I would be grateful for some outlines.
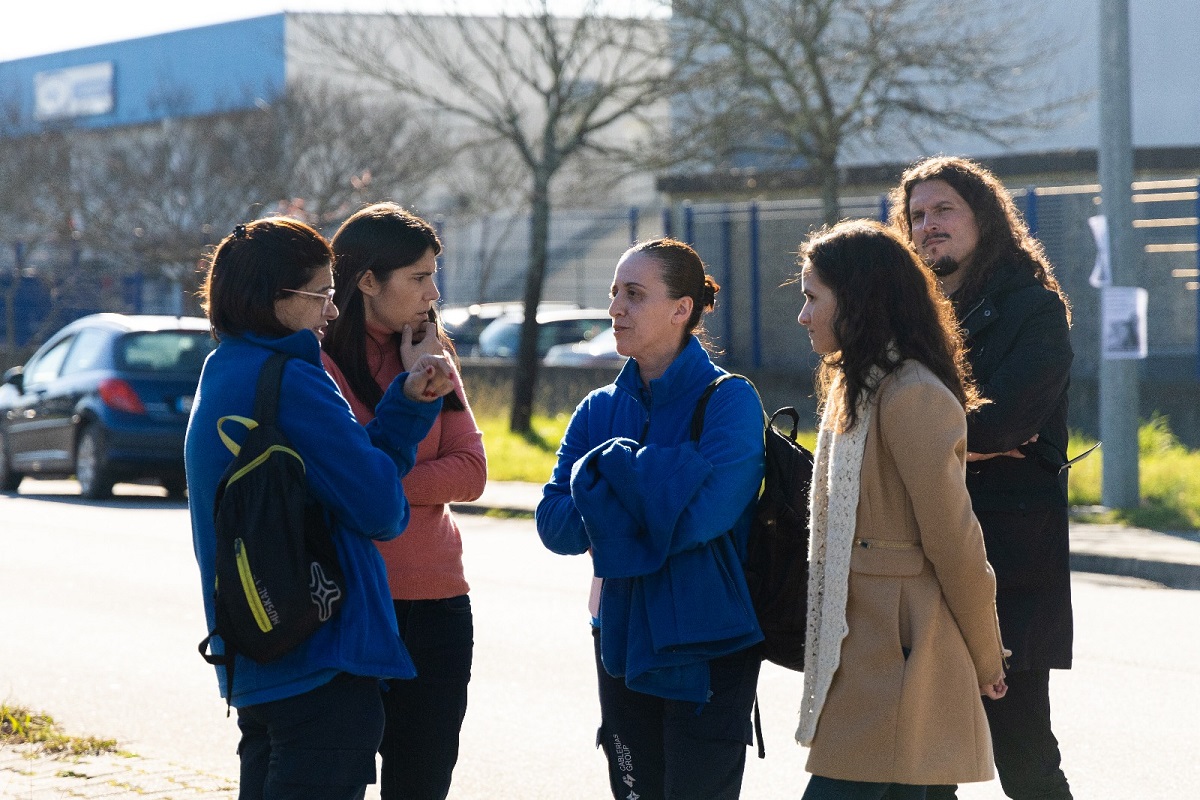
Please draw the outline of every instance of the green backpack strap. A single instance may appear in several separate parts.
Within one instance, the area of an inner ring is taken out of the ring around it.
[[[240,452],[240,446],[223,428],[225,422],[236,422],[251,430],[260,424],[273,425],[277,419],[283,369],[286,361],[293,357],[288,353],[276,352],[269,356],[261,369],[257,383],[253,418],[236,415],[229,415],[219,418],[217,422],[218,435],[225,446],[236,457]]]
[[[258,422],[251,418],[235,415],[229,415],[218,418],[217,425],[217,431],[221,440],[226,447],[235,457],[239,455],[241,447],[224,429],[223,426],[226,422],[235,422],[243,425],[249,430],[256,428],[258,426]]]
[[[237,458],[240,454],[241,446],[225,431],[224,426],[227,422],[236,422],[251,431],[261,425],[274,425],[277,416],[283,368],[287,360],[293,356],[277,352],[269,356],[261,369],[257,383],[254,410],[255,419],[237,415],[229,415],[219,418],[216,425],[219,437],[228,450]],[[231,712],[237,654],[238,650],[232,643],[223,638],[224,653],[220,655],[210,654],[208,650],[213,637],[217,633],[214,628],[199,644],[199,652],[206,662],[215,666],[222,666],[226,669],[227,696],[227,718]],[[242,468],[231,480],[235,479],[254,467],[253,463]],[[226,481],[222,481],[216,501],[217,505]],[[265,460],[265,454],[255,461]]]

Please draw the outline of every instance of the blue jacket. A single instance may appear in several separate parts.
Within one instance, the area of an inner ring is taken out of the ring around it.
[[[231,414],[252,417],[257,376],[269,354],[278,350],[298,356],[288,361],[283,373],[278,424],[304,460],[310,488],[335,521],[333,536],[348,586],[342,612],[318,629],[306,642],[276,661],[262,665],[238,656],[231,705],[242,707],[298,695],[322,685],[340,672],[383,678],[412,678],[416,670],[399,636],[383,560],[372,541],[393,539],[407,526],[408,507],[399,481],[414,465],[417,445],[428,432],[441,407],[441,400],[425,404],[409,400],[402,392],[403,374],[392,384],[378,406],[376,419],[365,428],[357,422],[348,404],[322,366],[319,342],[307,329],[280,339],[226,336],[205,363],[186,435],[185,456],[194,549],[199,564],[208,630],[214,627],[215,538],[213,512],[216,487],[233,456],[218,437],[217,419]],[[240,443],[246,429],[226,422],[224,430]],[[224,668],[216,668],[222,697],[229,697]],[[213,652],[223,652],[224,644],[214,636]]]
[[[708,699],[708,660],[749,647],[763,638],[751,605],[742,567],[750,521],[763,474],[763,410],[757,394],[744,380],[727,381],[709,400],[700,444],[691,441],[689,425],[699,397],[711,380],[725,371],[717,368],[694,336],[662,376],[644,389],[636,361],[629,359],[615,383],[592,392],[575,410],[558,453],[558,463],[535,514],[539,534],[547,548],[562,555],[591,551],[596,576],[604,578],[600,614],[602,661],[609,674],[623,676],[631,689],[671,699],[704,702]]]

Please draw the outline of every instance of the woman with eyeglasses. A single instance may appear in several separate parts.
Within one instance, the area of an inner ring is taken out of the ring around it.
[[[377,545],[387,565],[388,581],[400,632],[417,666],[415,679],[390,681],[384,696],[386,723],[381,749],[381,800],[440,800],[448,795],[459,750],[459,734],[466,710],[473,652],[473,618],[462,559],[462,540],[448,503],[477,499],[486,483],[486,460],[482,440],[457,373],[453,374],[454,390],[445,396],[442,411],[418,447],[415,467],[403,478],[404,493],[413,506],[406,535]],[[378,203],[356,212],[340,228],[332,239],[338,317],[324,343],[324,363],[362,424],[369,424],[388,384],[421,358],[435,356],[455,362],[455,348],[438,323],[437,257],[443,247],[431,225],[393,203]]]
[[[399,536],[409,520],[409,506],[399,481],[415,464],[417,447],[442,409],[441,397],[453,390],[452,371],[444,357],[424,353],[386,388],[371,425],[361,426],[323,368],[319,344],[338,312],[331,300],[333,255],[326,240],[310,227],[290,218],[268,218],[240,225],[215,248],[201,293],[217,346],[204,365],[186,435],[185,457],[194,547],[201,574],[208,629],[215,627],[215,561],[214,498],[222,475],[235,455],[222,439],[222,431],[240,444],[237,425],[221,424],[230,417],[253,418],[258,371],[273,353],[288,353],[281,380],[277,422],[304,463],[308,491],[324,507],[347,585],[342,609],[293,650],[265,664],[237,655],[231,686],[222,667],[216,668],[220,691],[238,711],[241,800],[360,799],[375,778],[375,757],[385,721],[379,681],[413,677],[415,668],[396,628],[384,563],[374,543]],[[214,637],[213,653],[224,652],[224,642]]]

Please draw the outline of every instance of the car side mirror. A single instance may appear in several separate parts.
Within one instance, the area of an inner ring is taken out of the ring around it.
[[[23,367],[19,365],[10,368],[4,373],[2,383],[14,385],[18,392],[23,392]]]

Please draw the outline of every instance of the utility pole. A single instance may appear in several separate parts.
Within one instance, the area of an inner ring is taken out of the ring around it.
[[[1110,244],[1111,282],[1113,286],[1137,286],[1139,281],[1132,221],[1133,150],[1131,128],[1131,99],[1129,9],[1129,0],[1100,0],[1099,34],[1099,177],[1102,189],[1102,208],[1106,217]],[[1138,422],[1139,410],[1138,361],[1106,359],[1102,343],[1098,343],[1101,349],[1099,393],[1100,435],[1103,442],[1102,504],[1114,508],[1135,508],[1139,505]]]

